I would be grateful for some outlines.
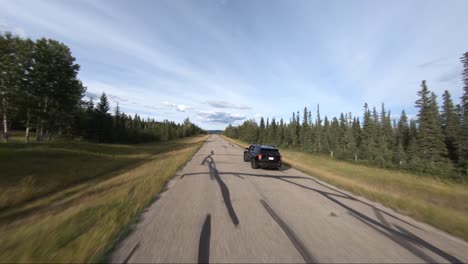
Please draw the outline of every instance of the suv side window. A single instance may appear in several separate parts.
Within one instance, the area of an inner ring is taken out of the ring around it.
[[[251,151],[253,150],[253,145],[251,145],[248,150]]]
[[[259,154],[260,152],[260,146],[255,146],[254,152],[255,154]]]

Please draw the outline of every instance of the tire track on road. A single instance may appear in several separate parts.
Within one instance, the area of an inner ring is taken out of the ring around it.
[[[263,200],[260,200],[263,206],[266,210],[285,233],[288,237],[294,246],[303,258],[306,263],[316,263],[318,262],[312,255],[295,233],[275,212],[268,204],[268,203]]]

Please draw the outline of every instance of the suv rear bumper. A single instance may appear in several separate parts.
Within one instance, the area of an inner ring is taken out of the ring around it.
[[[269,161],[259,161],[258,163],[259,167],[266,168],[280,168],[282,165],[282,163],[280,162],[273,161],[275,162]]]

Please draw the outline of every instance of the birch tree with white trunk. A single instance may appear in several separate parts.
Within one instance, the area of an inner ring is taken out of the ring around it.
[[[17,49],[19,38],[7,32],[5,35],[0,35],[0,94],[2,118],[2,137],[4,142],[8,141],[9,134],[8,127],[9,114],[12,109],[13,102],[16,98],[19,82],[20,75],[19,72],[22,66],[18,56]]]

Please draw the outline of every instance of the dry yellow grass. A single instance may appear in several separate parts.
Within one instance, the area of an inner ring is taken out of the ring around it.
[[[54,194],[17,207],[7,212],[2,211],[1,216],[11,219],[8,223],[0,223],[0,262],[76,262],[80,263],[94,261],[101,257],[104,252],[126,229],[149,203],[154,200],[165,184],[175,173],[182,166],[187,162],[202,145],[207,136],[186,139],[180,140],[178,148],[172,151],[164,151],[146,158],[145,162],[103,180],[87,182],[67,188]],[[11,212],[24,212],[25,208],[28,214],[21,214],[12,221]]]
[[[281,150],[285,163],[295,168],[343,189],[376,201],[399,212],[413,217],[464,239],[468,241],[468,185],[442,181],[435,178],[398,171],[370,167],[351,163],[313,154],[288,150]],[[249,144],[239,140],[225,138],[243,147]]]

